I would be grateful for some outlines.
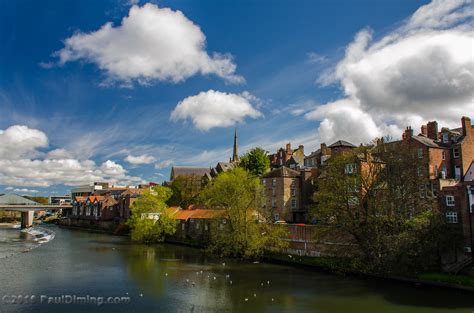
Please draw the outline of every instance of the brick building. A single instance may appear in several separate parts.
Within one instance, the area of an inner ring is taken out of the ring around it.
[[[291,143],[288,143],[285,149],[283,148],[278,149],[276,153],[269,155],[271,169],[277,168],[283,166],[285,166],[294,169],[298,169],[304,166],[304,161],[305,157],[304,152],[304,145],[299,145],[297,149],[291,149]]]
[[[302,177],[300,172],[291,169],[284,166],[281,166],[263,175],[262,182],[264,186],[265,206],[271,213],[275,221],[282,220],[288,222],[304,222],[306,210],[303,206],[302,195]]]
[[[447,222],[460,228],[464,236],[464,245],[463,250],[467,256],[472,256],[473,226],[473,177],[474,143],[474,129],[471,124],[471,119],[467,117],[461,117],[461,127],[453,129],[443,128],[439,131],[437,121],[432,121],[422,126],[419,134],[415,136],[412,127],[407,127],[400,141],[389,143],[396,148],[399,144],[409,145],[421,162],[418,172],[420,176],[425,178],[425,183],[420,186],[420,196],[436,198],[440,209],[445,213]]]

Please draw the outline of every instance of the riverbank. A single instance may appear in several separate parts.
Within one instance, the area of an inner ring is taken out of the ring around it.
[[[337,275],[373,278],[381,280],[389,280],[418,286],[423,285],[435,287],[447,288],[474,292],[474,277],[462,275],[453,275],[442,273],[423,273],[416,277],[408,277],[385,275],[364,272],[355,270],[349,260],[332,257],[310,257],[285,254],[272,254],[265,257],[265,261],[272,263],[290,265],[321,270],[325,272]]]

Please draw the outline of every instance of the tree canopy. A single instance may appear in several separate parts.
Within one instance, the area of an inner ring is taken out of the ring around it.
[[[249,172],[256,176],[260,176],[269,170],[270,166],[270,161],[265,150],[261,148],[257,147],[252,149],[240,157],[240,166],[247,170]]]
[[[212,232],[211,243],[209,249],[213,252],[225,256],[234,256],[248,258],[261,257],[266,249],[280,249],[286,246],[286,242],[280,239],[285,236],[285,230],[281,225],[272,225],[270,215],[262,208],[263,202],[263,187],[260,180],[242,168],[237,168],[231,171],[220,174],[200,193],[200,201],[209,208],[216,209],[222,209],[226,210],[227,222],[223,228],[219,223],[214,223],[215,228]]]
[[[388,148],[380,145],[360,147],[349,153],[344,153],[331,158],[324,169],[321,178],[317,180],[316,205],[312,212],[314,216],[324,224],[341,228],[354,237],[361,251],[365,270],[396,273],[417,271],[422,267],[437,267],[439,263],[438,251],[446,239],[440,237],[446,225],[436,205],[436,198],[432,193],[425,175],[420,175],[420,169],[424,168],[421,160],[407,147]]]
[[[161,186],[155,186],[148,190],[144,191],[132,205],[131,208],[132,212],[131,216],[127,222],[131,229],[131,236],[132,240],[147,242],[160,242],[164,240],[165,236],[174,234],[176,229],[176,223],[174,219],[167,214],[167,206],[166,201],[172,196],[172,191],[170,188]],[[157,213],[158,219],[150,218],[150,213]]]

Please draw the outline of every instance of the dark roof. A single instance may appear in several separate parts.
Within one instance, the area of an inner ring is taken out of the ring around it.
[[[347,147],[351,147],[355,148],[356,146],[346,141],[342,140],[339,140],[335,142],[329,146],[327,147],[331,148],[343,146]]]
[[[27,198],[20,196],[16,194],[7,194],[0,196],[0,204],[9,205],[39,205],[39,203],[31,200]]]
[[[296,171],[284,166],[282,166],[278,168],[271,171],[270,172],[263,175],[264,178],[279,177],[297,177],[301,174],[297,171]]]
[[[172,177],[177,178],[175,177],[182,176],[193,176],[191,175],[203,176],[211,171],[210,170],[209,168],[193,167],[189,167],[173,166],[171,170]]]
[[[226,172],[226,171],[234,169],[236,164],[235,163],[223,162],[218,162],[216,169],[220,168],[222,171]]]
[[[445,146],[441,145],[439,142],[427,137],[423,136],[412,136],[413,139],[427,146],[437,148],[445,148]]]
[[[308,158],[316,156],[321,153],[321,149],[319,149],[313,152],[309,155],[304,158]]]

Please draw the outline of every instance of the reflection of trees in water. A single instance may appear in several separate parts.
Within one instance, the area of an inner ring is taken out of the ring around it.
[[[130,245],[129,249],[123,249],[127,271],[131,279],[136,282],[140,290],[144,293],[152,295],[158,298],[163,296],[164,288],[164,282],[166,270],[166,266],[161,265],[157,256],[159,254],[156,250],[160,247],[141,245],[138,244],[134,245]]]

